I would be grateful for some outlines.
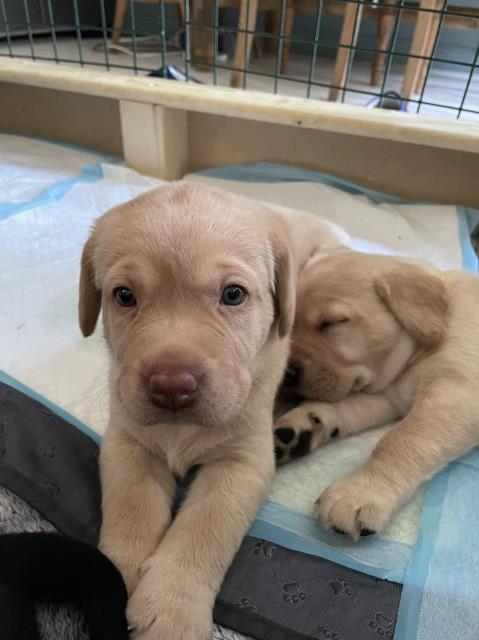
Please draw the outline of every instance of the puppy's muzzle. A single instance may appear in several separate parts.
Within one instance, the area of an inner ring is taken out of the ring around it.
[[[173,411],[177,411],[191,406],[195,403],[198,393],[198,382],[196,377],[188,370],[181,370],[177,371],[165,371],[151,375],[148,382],[148,387],[149,397],[152,403],[159,408]]]

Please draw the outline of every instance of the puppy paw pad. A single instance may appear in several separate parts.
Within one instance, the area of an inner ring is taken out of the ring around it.
[[[293,440],[295,436],[295,432],[293,428],[289,427],[281,427],[276,429],[274,433],[277,439],[284,444],[289,444]]]
[[[311,445],[312,431],[302,431],[299,436],[298,441],[295,447],[291,449],[291,457],[302,457],[306,455],[311,451]]]

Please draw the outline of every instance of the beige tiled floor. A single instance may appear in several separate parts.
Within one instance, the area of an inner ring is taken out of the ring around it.
[[[83,39],[80,47],[76,38],[57,36],[56,49],[59,58],[70,64],[77,64],[82,60],[85,65],[104,66],[107,60],[111,66],[111,72],[130,74],[134,73],[135,60],[140,74],[146,74],[150,70],[158,69],[162,65],[161,44],[153,40],[137,41],[138,52],[135,59],[130,44],[125,42],[124,51],[110,51],[105,55],[102,39]],[[307,97],[310,60],[307,56],[291,55],[286,77],[275,82],[274,77],[276,66],[276,57],[263,56],[251,59],[250,72],[247,78],[246,87],[252,90],[278,93],[292,96]],[[453,65],[449,70],[432,65],[423,97],[424,102],[444,106],[420,105],[420,114],[435,115],[448,118],[457,118],[457,110],[461,103],[469,74],[469,68]],[[365,105],[381,87],[373,87],[369,84],[370,64],[364,61],[354,60],[348,83],[349,90],[345,95],[345,103]],[[334,59],[322,57],[317,59],[312,80],[319,85],[311,88],[310,97],[314,99],[326,99],[328,91],[327,84],[331,81]],[[229,61],[222,61],[216,75],[191,68],[191,74],[203,82],[228,86],[230,77]],[[55,48],[50,37],[36,37],[34,42],[35,56],[49,60],[55,58]],[[464,108],[479,111],[479,66],[471,81]],[[393,60],[385,90],[400,90],[405,65]],[[12,55],[31,57],[31,48],[27,39],[14,39],[12,43]],[[166,59],[183,70],[184,64],[182,52],[169,52]],[[462,112],[461,119],[479,123],[479,115]],[[9,51],[6,43],[1,43],[0,54],[8,55]],[[415,112],[419,105],[411,103],[408,110]]]

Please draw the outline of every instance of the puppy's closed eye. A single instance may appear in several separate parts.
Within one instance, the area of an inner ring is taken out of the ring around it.
[[[346,317],[339,318],[329,319],[324,319],[319,322],[318,327],[318,332],[323,333],[328,329],[332,327],[336,327],[342,325],[344,325],[350,321],[350,318]]]

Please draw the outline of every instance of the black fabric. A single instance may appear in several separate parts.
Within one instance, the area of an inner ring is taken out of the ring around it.
[[[0,484],[21,497],[64,533],[72,537],[96,546],[101,516],[100,503],[100,486],[98,468],[98,446],[92,439],[32,398],[5,384],[0,383]]]
[[[177,514],[179,509],[182,503],[185,498],[189,488],[191,484],[195,478],[198,472],[202,465],[195,465],[187,471],[184,477],[176,476],[175,474],[176,488],[176,493],[174,501],[172,508],[172,514],[174,518]]]
[[[127,594],[121,575],[108,558],[92,546],[62,535],[51,533],[22,533],[0,535],[0,640],[35,640],[39,638],[34,616],[34,603],[45,600],[61,603],[69,602],[78,606],[84,614],[88,627],[90,640],[128,640],[128,633],[125,613]]]
[[[218,596],[214,612],[215,622],[260,640],[373,640],[393,637],[402,587],[349,569],[321,558],[294,551],[247,535],[228,572]],[[100,522],[100,489],[97,458],[98,446],[90,438],[31,398],[5,385],[0,383],[0,483],[27,501],[64,533],[93,544],[97,541]],[[178,498],[175,504],[176,510],[196,472],[193,468],[184,479],[178,479]],[[6,600],[13,595],[4,588]]]
[[[34,615],[34,605],[21,590],[13,586],[6,584],[0,577],[0,637],[4,640],[41,640]]]

